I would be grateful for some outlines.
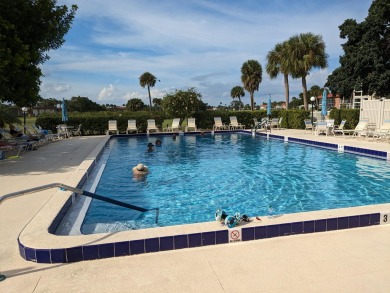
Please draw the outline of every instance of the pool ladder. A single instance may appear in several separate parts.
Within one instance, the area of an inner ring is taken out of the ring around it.
[[[120,201],[107,197],[90,192],[77,188],[73,187],[60,183],[53,183],[44,185],[33,188],[28,189],[7,194],[0,197],[0,204],[5,200],[23,195],[40,191],[58,187],[63,190],[68,190],[80,195],[84,195],[92,198],[98,200],[106,202],[129,209],[135,210],[143,213],[146,212],[155,210],[156,212],[155,223],[158,224],[159,208],[154,208],[148,209],[140,207]]]

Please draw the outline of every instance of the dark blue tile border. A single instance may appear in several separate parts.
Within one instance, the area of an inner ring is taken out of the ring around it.
[[[65,249],[51,249],[50,251],[51,259],[51,263],[65,263],[67,262]]]
[[[202,234],[200,233],[193,233],[195,234],[190,234],[188,235],[189,245],[190,249],[192,247],[198,247],[202,246]]]
[[[81,246],[79,247],[74,247],[65,249],[66,252],[67,262],[78,262],[83,260],[82,248]]]
[[[327,221],[327,231],[337,230],[338,226],[337,225],[337,218],[331,218],[333,219],[329,219],[325,220]]]
[[[262,239],[267,238],[267,226],[258,226],[260,227],[255,227],[255,239]]]
[[[296,234],[302,234],[304,231],[304,227],[303,222],[293,222],[295,223],[291,223],[291,232],[293,235]]]
[[[152,238],[95,245],[90,245],[60,249],[36,249],[25,247],[18,238],[19,251],[21,256],[27,260],[40,263],[65,263],[114,257],[147,253],[187,248],[229,243],[229,229],[215,231],[168,236]],[[380,224],[380,213],[374,213],[368,214],[305,221],[253,227],[242,227],[242,241],[247,241],[278,237],[306,233],[314,233],[352,228],[363,227]]]
[[[114,243],[114,247],[115,257],[122,256],[130,255],[130,241],[126,241],[122,242]]]
[[[88,246],[84,246],[82,247],[83,251],[83,259],[86,260],[90,260],[99,259],[99,246],[97,245],[92,245]]]
[[[145,240],[143,239],[141,240],[136,240],[130,241],[130,254],[132,255],[137,254],[141,254],[145,253]]]
[[[160,251],[173,250],[174,248],[173,236],[167,236],[165,237],[161,237],[160,240]]]
[[[202,246],[213,245],[215,245],[215,238],[216,232],[205,232],[203,233],[202,234]]]
[[[98,245],[99,249],[99,258],[101,259],[105,258],[109,258],[114,257],[114,243],[109,243],[105,244],[102,244]]]
[[[222,230],[220,231],[216,231],[216,244],[220,244],[229,243],[229,239],[228,230]]]
[[[179,249],[188,248],[188,235],[178,235],[174,236],[174,249]]]
[[[51,263],[51,261],[50,250],[42,249],[37,249],[36,252],[36,262],[39,263]]]
[[[154,252],[158,252],[160,250],[159,239],[160,238],[151,238],[149,239],[145,239],[145,252],[147,253]]]
[[[327,225],[325,224],[327,224],[326,219],[319,219],[321,220],[316,220],[315,223],[315,232],[325,232],[326,230]]]
[[[242,228],[242,241],[247,241],[254,240],[255,238],[255,228],[253,227],[249,227],[251,228]]]
[[[314,233],[315,231],[315,222],[313,221],[305,221],[304,223],[303,221],[304,227],[303,233]]]

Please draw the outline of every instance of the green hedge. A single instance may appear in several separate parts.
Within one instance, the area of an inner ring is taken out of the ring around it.
[[[147,124],[147,119],[155,119],[157,125],[161,128],[166,127],[162,121],[171,121],[172,117],[168,117],[162,112],[152,112],[151,116],[147,110],[141,112],[101,112],[79,113],[69,113],[69,119],[66,124],[76,127],[82,123],[82,131],[83,135],[98,135],[105,134],[108,127],[108,120],[117,120],[118,128],[121,133],[125,133],[127,126],[127,120],[131,119],[135,119],[140,132],[146,132]],[[214,122],[214,117],[220,117],[227,126],[230,122],[229,116],[236,116],[239,122],[248,128],[252,128],[254,123],[252,118],[256,118],[260,121],[262,117],[267,117],[265,109],[256,111],[203,111],[194,113],[193,117],[196,118],[196,124],[199,129],[212,129]],[[304,119],[310,119],[311,112],[306,110],[273,110],[270,118],[283,118],[281,127],[289,129],[304,129]],[[347,120],[346,129],[354,129],[358,122],[359,118],[359,109],[333,109],[330,113],[330,118],[335,120],[337,126],[343,118]],[[61,115],[55,114],[44,114],[37,117],[36,124],[46,129],[56,132],[56,125],[62,124]]]
[[[345,119],[346,123],[344,127],[346,129],[355,129],[355,128],[359,121],[360,113],[360,109],[332,109],[329,115],[330,119],[335,119],[335,125],[340,125],[341,121]]]

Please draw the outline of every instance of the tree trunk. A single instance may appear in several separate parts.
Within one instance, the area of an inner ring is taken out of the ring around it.
[[[251,101],[251,111],[254,111],[254,93],[252,92],[250,93]]]
[[[152,104],[150,91],[150,87],[148,84],[148,90],[150,105],[150,115],[152,111]]]
[[[306,76],[303,76],[302,79],[303,96],[304,104],[304,109],[307,110],[308,110],[307,95],[307,91]]]
[[[285,94],[286,108],[287,109],[288,109],[289,101],[289,85],[288,74],[285,74],[284,77]]]
[[[241,99],[242,98],[238,97],[239,101],[239,111],[241,111]]]

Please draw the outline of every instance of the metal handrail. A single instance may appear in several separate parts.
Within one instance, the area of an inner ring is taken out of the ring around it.
[[[130,209],[135,210],[142,212],[152,211],[155,210],[156,214],[155,223],[158,224],[159,208],[154,208],[148,209],[129,204],[124,202],[100,195],[86,191],[85,190],[73,187],[60,183],[53,183],[49,184],[36,187],[15,192],[0,196],[0,205],[4,201],[8,199],[18,197],[27,194],[58,187],[64,190],[68,190],[80,195],[84,195],[98,200],[106,202],[123,207]]]

